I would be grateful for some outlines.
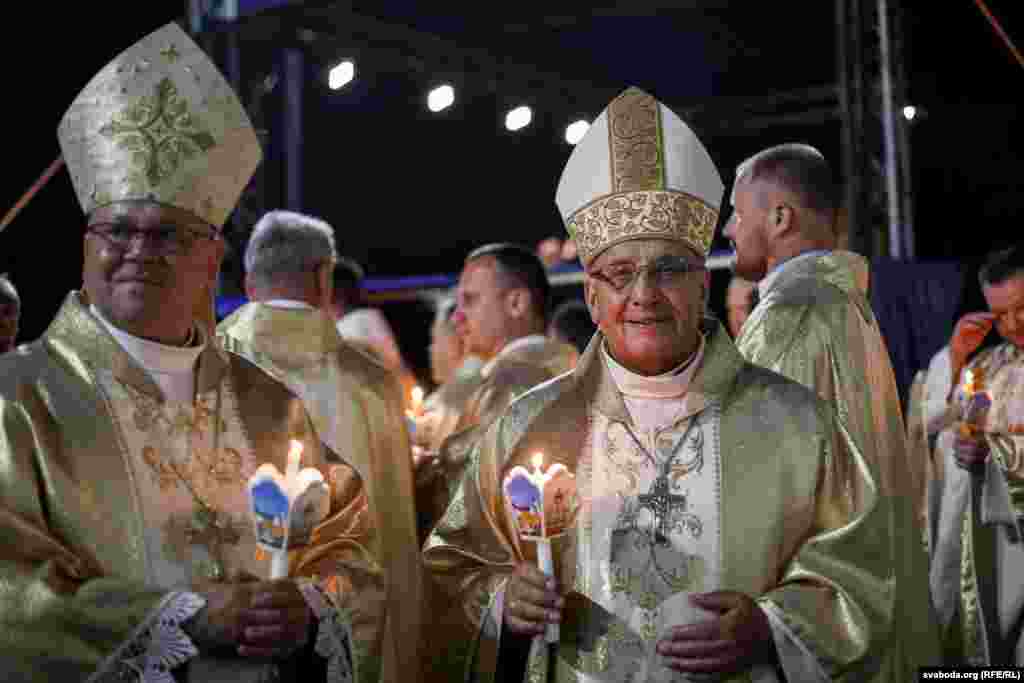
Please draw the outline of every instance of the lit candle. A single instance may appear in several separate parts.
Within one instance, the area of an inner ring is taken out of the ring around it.
[[[418,416],[422,409],[422,402],[424,397],[424,393],[421,387],[417,385],[411,391],[412,413],[413,411],[414,416]]]
[[[328,513],[329,493],[322,474],[315,468],[301,469],[302,443],[291,439],[284,476],[272,463],[263,463],[250,478],[248,484],[251,512],[254,522],[256,539],[260,550],[271,556],[270,580],[287,577],[289,568],[288,546],[308,542],[309,533]]]
[[[290,492],[296,480],[300,469],[303,446],[301,442],[294,439],[290,441],[290,447],[288,455],[285,475],[286,483]]]
[[[568,469],[560,463],[555,463],[545,471],[543,467],[544,455],[538,451],[531,458],[532,472],[523,466],[514,466],[505,477],[504,489],[507,503],[511,509],[520,536],[523,540],[536,542],[537,565],[547,576],[554,576],[554,570],[550,539],[565,532],[573,516],[569,510],[556,510],[546,498],[546,490],[556,477],[560,480],[552,487],[557,490],[554,496],[555,505],[560,500],[575,501],[575,481]],[[559,628],[557,624],[548,624],[546,634],[546,641],[553,644],[559,642]],[[574,502],[568,502],[569,508],[575,511]]]

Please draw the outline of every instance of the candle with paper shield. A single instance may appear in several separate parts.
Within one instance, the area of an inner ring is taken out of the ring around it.
[[[424,393],[422,389],[418,385],[413,387],[410,393],[411,403],[411,407],[405,411],[410,432],[410,435],[415,436],[416,432],[416,419],[422,415],[422,404]]]
[[[962,398],[962,421],[960,427],[961,435],[968,438],[975,436],[983,432],[989,411],[992,405],[992,397],[985,387],[985,371],[981,368],[974,370],[967,369],[964,374],[964,382]]]
[[[301,468],[302,443],[292,439],[284,476],[272,463],[262,464],[249,479],[250,510],[254,521],[256,539],[260,549],[271,555],[270,579],[276,579],[288,576],[288,548],[308,543],[313,527],[324,519],[330,511],[329,489],[321,473],[315,468]]]
[[[536,543],[538,567],[549,576],[555,576],[551,548],[551,539],[566,533],[575,521],[578,504],[575,476],[561,463],[552,464],[545,472],[543,468],[544,453],[536,452],[532,458],[533,472],[521,466],[514,466],[506,475],[503,484],[506,503],[521,539]],[[556,643],[559,639],[559,625],[550,623],[547,627],[546,637],[547,643]]]

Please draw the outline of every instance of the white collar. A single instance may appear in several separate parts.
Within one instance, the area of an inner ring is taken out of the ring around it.
[[[261,302],[268,306],[273,308],[284,309],[315,310],[315,308],[306,302],[297,300],[287,299],[273,299]]]
[[[764,298],[767,294],[771,287],[777,280],[782,273],[798,263],[830,253],[830,250],[810,250],[802,253],[778,264],[758,283],[758,294],[760,298]]]
[[[90,312],[101,322],[121,348],[150,374],[175,375],[191,374],[199,357],[206,346],[206,337],[200,332],[201,344],[197,346],[181,347],[166,345],[134,336],[118,328],[104,317],[95,305],[90,305]]]
[[[481,373],[485,376],[489,375],[500,359],[505,357],[514,351],[532,346],[540,346],[547,342],[547,338],[541,334],[531,334],[511,341],[506,343],[502,349],[481,368]]]
[[[658,399],[677,398],[686,394],[697,369],[701,363],[705,347],[705,339],[702,333],[698,350],[677,367],[665,373],[654,376],[646,376],[635,373],[618,363],[607,350],[605,341],[601,347],[601,353],[616,386],[623,395],[631,398]]]

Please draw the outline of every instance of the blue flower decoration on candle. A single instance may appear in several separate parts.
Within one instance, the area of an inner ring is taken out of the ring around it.
[[[541,494],[536,485],[523,475],[516,475],[509,480],[506,484],[506,494],[512,506],[516,509],[522,511],[529,511],[538,508],[541,498]]]
[[[266,480],[256,484],[252,489],[253,507],[258,514],[270,519],[283,518],[287,516],[289,504],[287,497],[278,484],[271,480]]]

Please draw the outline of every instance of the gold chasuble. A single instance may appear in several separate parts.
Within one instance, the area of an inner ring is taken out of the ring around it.
[[[247,480],[261,463],[271,463],[284,472],[290,438],[304,443],[303,465],[319,468],[332,488],[330,513],[289,555],[290,570],[319,620],[314,652],[328,660],[328,681],[377,681],[389,578],[382,564],[385,549],[364,482],[373,481],[369,463],[356,450],[334,454],[321,447],[301,402],[262,370],[201,337],[205,345],[196,361],[194,401],[169,401],[151,376],[124,350],[76,292],[71,294],[42,338],[0,358],[0,564],[1,580],[0,679],[21,681],[142,680],[234,681],[265,680],[277,664],[231,656],[201,656],[179,625],[203,607],[201,584],[243,571],[267,578],[271,561],[258,552],[248,507]]]
[[[501,352],[475,372],[471,364],[464,373],[459,373],[439,390],[439,398],[417,423],[417,442],[436,446],[439,457],[436,465],[441,471],[417,492],[421,538],[425,538],[446,509],[466,467],[473,447],[484,431],[516,398],[532,388],[570,370],[574,364],[576,352],[572,346],[538,335],[531,335],[508,342]],[[422,423],[425,434],[419,437]]]
[[[992,404],[980,426],[991,450],[986,463],[976,471],[968,471],[957,465],[952,452],[967,388],[962,380],[939,423],[943,426],[935,441],[936,481],[930,489],[929,511],[932,559],[930,580],[933,598],[942,624],[947,658],[953,662],[964,662],[975,666],[1024,665],[1024,437],[1024,350],[1008,342],[979,353],[968,365],[963,374],[971,373],[973,389],[988,391]]]
[[[334,324],[321,311],[311,308],[279,308],[263,303],[248,303],[218,325],[218,337],[225,348],[248,359],[282,381],[302,399],[322,440],[335,452],[365,468],[370,518],[378,534],[380,557],[389,578],[386,605],[387,628],[383,646],[383,681],[413,680],[412,666],[417,662],[423,604],[421,558],[415,530],[411,457],[399,383],[387,368],[341,339]]]
[[[880,505],[869,467],[822,402],[797,384],[743,361],[718,322],[708,319],[704,326],[705,348],[686,390],[662,429],[638,429],[602,350],[604,337],[596,333],[575,370],[526,393],[480,439],[455,498],[424,547],[427,568],[447,599],[437,610],[433,644],[439,680],[516,680],[521,672],[495,670],[500,650],[510,644],[502,626],[504,585],[518,562],[537,563],[535,545],[520,541],[502,494],[503,477],[514,465],[529,467],[535,452],[575,473],[581,509],[568,534],[552,541],[556,579],[567,600],[557,645],[532,642],[523,680],[532,683],[598,681],[675,681],[681,677],[665,667],[654,646],[669,628],[707,617],[687,602],[689,593],[732,589],[753,595],[768,617],[788,680],[865,680],[879,670],[891,635],[889,619],[893,597],[887,510]],[[729,678],[740,681],[778,681],[776,670],[762,667]]]
[[[918,666],[938,664],[940,657],[936,622],[927,591],[928,561],[922,543],[922,528],[919,520],[925,463],[910,461],[900,402],[888,352],[867,298],[869,277],[867,261],[851,251],[805,253],[784,264],[760,283],[760,302],[745,323],[735,345],[748,361],[775,371],[810,388],[832,405],[878,476],[880,488],[892,516],[892,554],[896,572],[892,656],[887,660],[889,680],[913,680]]]

